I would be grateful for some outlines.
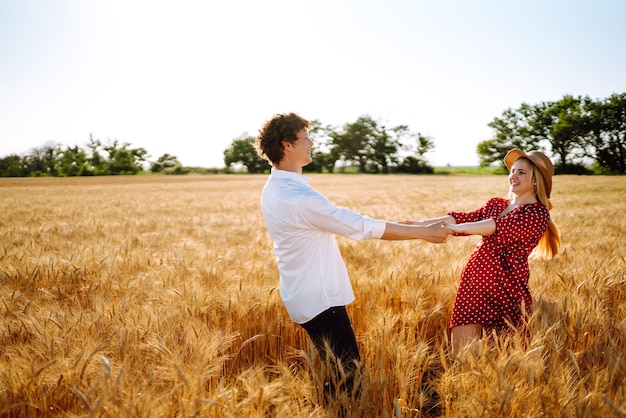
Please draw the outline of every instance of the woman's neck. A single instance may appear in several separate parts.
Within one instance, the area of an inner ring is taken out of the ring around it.
[[[512,198],[511,199],[511,204],[515,206],[523,205],[528,204],[532,204],[537,203],[537,199],[535,195],[528,193],[530,194],[518,195],[513,194]]]

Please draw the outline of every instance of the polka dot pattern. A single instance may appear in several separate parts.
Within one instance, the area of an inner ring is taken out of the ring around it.
[[[529,270],[528,257],[547,228],[550,218],[549,210],[540,202],[519,206],[503,217],[499,216],[511,201],[506,199],[492,198],[484,207],[472,212],[449,212],[459,224],[492,218],[496,224],[496,232],[490,236],[484,236],[472,253],[462,272],[460,284],[454,304],[450,327],[472,324],[482,324],[486,331],[508,329],[507,320],[520,330],[524,328],[523,306],[530,312],[532,305],[532,298],[528,288]]]

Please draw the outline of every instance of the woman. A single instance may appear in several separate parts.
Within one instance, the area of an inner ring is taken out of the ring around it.
[[[472,212],[450,212],[442,218],[413,222],[418,225],[443,220],[453,235],[483,235],[482,241],[477,245],[463,269],[450,323],[452,352],[457,355],[467,344],[480,338],[483,332],[489,333],[508,330],[512,326],[526,335],[527,312],[531,311],[532,299],[528,287],[529,272],[528,257],[534,249],[547,258],[552,258],[558,251],[560,240],[559,231],[548,213],[552,206],[549,200],[552,187],[553,165],[547,156],[538,151],[524,152],[515,148],[505,155],[504,162],[510,172],[508,177],[510,188],[509,199],[492,198],[482,207]]]

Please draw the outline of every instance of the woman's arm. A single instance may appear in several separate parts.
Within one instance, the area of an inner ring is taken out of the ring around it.
[[[441,217],[422,220],[416,220],[399,222],[403,224],[422,226],[426,226],[434,223],[443,222],[447,224],[456,224],[456,221],[454,217],[450,215],[446,215]]]
[[[476,235],[489,236],[493,234],[496,230],[496,223],[492,218],[487,219],[475,222],[470,222],[459,224],[447,224],[445,227],[455,234]]]

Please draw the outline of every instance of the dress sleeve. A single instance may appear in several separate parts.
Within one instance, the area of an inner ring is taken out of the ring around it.
[[[547,229],[550,218],[549,212],[545,206],[541,205],[533,205],[531,206],[521,207],[513,211],[503,218],[495,217],[493,218],[496,224],[496,231],[492,236],[495,242],[503,244],[522,241],[530,243],[538,241]]]
[[[488,216],[489,209],[495,204],[496,200],[495,198],[489,200],[484,206],[476,210],[469,212],[460,212],[452,211],[448,212],[448,215],[453,216],[458,224],[480,221],[489,218],[489,214]]]

